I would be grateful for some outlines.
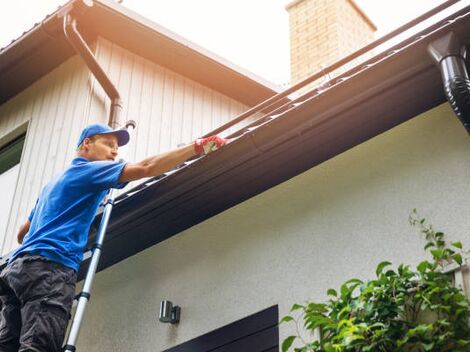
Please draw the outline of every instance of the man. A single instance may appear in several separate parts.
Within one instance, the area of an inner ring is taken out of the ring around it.
[[[127,130],[113,130],[105,125],[95,124],[87,127],[83,130],[78,142],[77,156],[66,170],[43,188],[34,207],[27,220],[20,228],[18,235],[18,241],[21,245],[12,255],[7,266],[0,274],[0,298],[2,304],[0,314],[0,352],[20,351],[53,352],[59,351],[63,341],[74,296],[77,273],[87,241],[89,228],[101,201],[110,188],[122,188],[129,182],[142,178],[159,175],[170,170],[196,154],[206,154],[224,145],[228,141],[216,136],[196,140],[193,144],[151,157],[136,163],[127,163],[115,161],[119,147],[124,145],[130,140]]]

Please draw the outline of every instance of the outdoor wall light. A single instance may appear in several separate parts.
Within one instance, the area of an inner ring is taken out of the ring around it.
[[[173,305],[171,301],[163,300],[160,304],[160,309],[159,318],[160,322],[174,324],[179,323],[180,319],[180,315],[181,309],[179,306],[173,306]]]

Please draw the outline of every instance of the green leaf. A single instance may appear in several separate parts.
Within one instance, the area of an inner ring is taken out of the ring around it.
[[[284,322],[289,322],[294,320],[295,319],[291,316],[284,316],[279,323],[280,324]]]
[[[378,275],[379,277],[385,267],[390,265],[393,264],[387,261],[383,261],[385,262],[381,262],[377,267],[376,272],[377,277]]]
[[[428,261],[424,261],[422,262],[417,266],[417,270],[421,273],[424,273],[429,266],[429,262]]]
[[[291,346],[294,341],[297,337],[298,336],[289,336],[283,341],[282,346],[282,352],[286,352]]]
[[[434,342],[432,342],[427,344],[423,343],[423,347],[425,351],[430,351],[432,350],[434,346]]]
[[[456,242],[452,243],[452,247],[453,246],[457,248],[462,249],[463,247],[461,242]]]
[[[462,265],[463,260],[461,255],[459,254],[453,254],[452,257],[459,265]]]
[[[290,312],[291,310],[291,312],[297,310],[305,308],[303,306],[298,304],[294,304],[291,308]]]
[[[435,243],[431,241],[432,242],[426,242],[428,243],[424,246],[424,250],[426,250],[430,248],[430,247],[434,247],[435,245]]]
[[[443,250],[441,249],[434,249],[436,250],[431,250],[431,254],[433,255],[434,259],[438,260],[442,259],[443,254]]]
[[[337,297],[337,291],[333,289],[328,289],[327,291],[327,295]]]

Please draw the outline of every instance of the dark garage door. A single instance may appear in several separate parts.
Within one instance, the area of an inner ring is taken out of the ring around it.
[[[164,352],[264,352],[279,352],[278,311],[278,307],[276,305],[213,331],[199,337],[167,350]]]

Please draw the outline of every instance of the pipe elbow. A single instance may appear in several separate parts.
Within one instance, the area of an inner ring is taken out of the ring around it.
[[[459,39],[454,32],[450,32],[428,45],[428,51],[434,60],[439,66],[441,72],[445,95],[451,107],[466,129],[470,135],[470,81],[467,68],[468,64],[465,59],[466,55],[466,47],[462,45]]]
[[[446,96],[448,101],[455,113],[459,118],[464,125],[467,130],[470,131],[470,82],[469,78],[463,75],[456,75],[448,78],[444,83],[444,88]]]

